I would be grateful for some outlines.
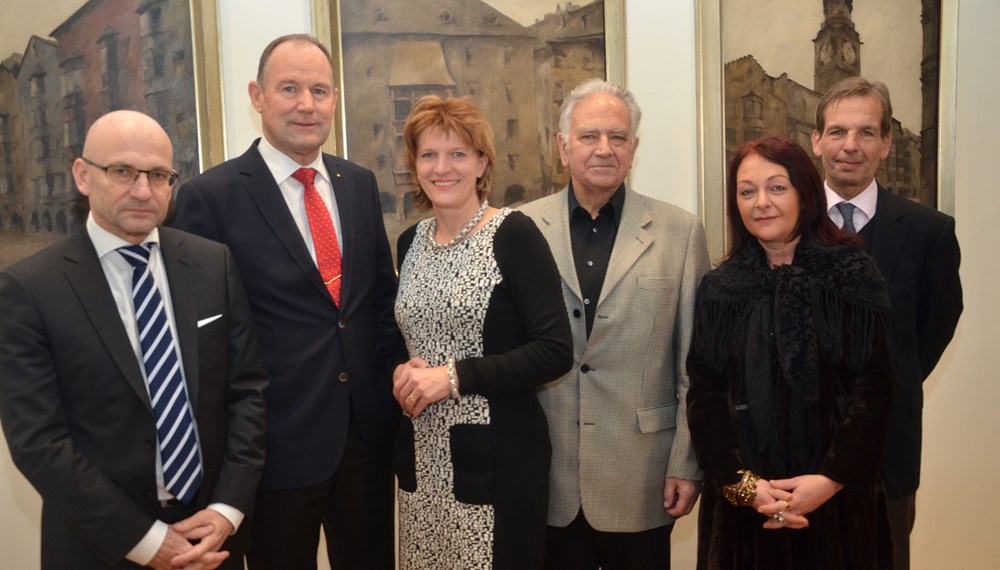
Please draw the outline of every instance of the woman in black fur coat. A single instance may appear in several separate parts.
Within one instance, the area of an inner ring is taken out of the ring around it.
[[[687,363],[690,380],[688,416],[692,439],[706,482],[699,518],[698,568],[725,569],[829,568],[834,569],[892,568],[891,549],[879,472],[893,383],[888,338],[892,312],[885,284],[873,260],[857,248],[859,237],[841,232],[828,218],[823,185],[812,161],[798,143],[777,137],[767,137],[747,143],[734,157],[727,180],[727,207],[733,245],[725,261],[703,279],[698,295],[693,342]]]

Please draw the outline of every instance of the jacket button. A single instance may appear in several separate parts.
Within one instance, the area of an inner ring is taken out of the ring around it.
[[[338,327],[342,329],[346,328],[346,324],[344,320],[339,320],[338,323]]]
[[[581,315],[581,311],[578,309],[574,309],[572,314],[574,318],[579,318]]]
[[[144,442],[144,445],[146,449],[153,449],[155,446],[154,441],[150,439],[146,439]]]
[[[343,382],[347,382],[349,377],[347,373],[345,372],[341,372],[338,377],[339,381],[343,383]]]
[[[587,364],[583,364],[580,368],[580,370],[582,373],[586,373],[590,371],[591,368]]]

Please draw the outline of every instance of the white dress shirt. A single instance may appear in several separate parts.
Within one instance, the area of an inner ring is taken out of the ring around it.
[[[143,358],[132,298],[132,281],[133,267],[117,250],[121,247],[133,245],[99,226],[90,213],[86,223],[86,229],[96,251],[120,316],[138,362],[142,364]],[[169,286],[159,245],[158,228],[154,228],[141,243],[155,243],[150,249],[149,268],[163,301],[170,330],[174,338],[178,338]],[[139,543],[125,556],[128,560],[143,566],[150,562],[161,546],[167,534],[168,526],[165,522],[156,521]],[[230,506],[219,502],[208,506],[222,515],[237,529],[244,518],[244,513]],[[161,454],[156,453],[155,468],[158,498],[163,502],[176,498],[165,488]],[[181,365],[182,382],[186,392],[186,379]],[[145,367],[140,365],[139,369],[146,381]],[[184,362],[178,344],[179,363]],[[197,437],[197,424],[194,431]]]
[[[855,230],[859,232],[874,216],[876,211],[878,187],[874,178],[868,187],[850,200],[845,200],[855,206],[853,214]],[[845,220],[836,205],[846,201],[830,188],[826,181],[824,185],[828,209],[828,215],[838,228],[842,228]]]
[[[277,184],[300,233],[304,240],[312,259],[316,263],[316,255],[305,206],[303,185],[293,178],[292,174],[301,168],[312,168],[318,171],[313,183],[318,193],[329,211],[337,235],[337,239],[342,255],[344,250],[343,236],[337,203],[333,191],[331,178],[325,167],[322,151],[311,164],[304,166],[296,162],[269,143],[263,136],[258,145],[258,150]]]

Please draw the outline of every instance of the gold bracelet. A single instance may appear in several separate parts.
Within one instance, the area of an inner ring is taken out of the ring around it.
[[[756,487],[756,483],[760,478],[747,469],[736,472],[742,475],[741,482],[723,487],[723,494],[724,498],[736,507],[751,506],[755,500],[757,492]]]
[[[458,400],[460,397],[460,393],[458,387],[458,382],[455,359],[453,358],[448,358],[446,367],[451,394],[451,398]]]

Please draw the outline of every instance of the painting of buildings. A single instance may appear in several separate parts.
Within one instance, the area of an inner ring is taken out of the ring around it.
[[[189,0],[91,0],[81,3],[78,9],[55,29],[31,36],[22,53],[7,54],[0,65],[0,267],[4,267],[43,245],[57,240],[81,225],[86,218],[86,203],[76,189],[69,171],[72,161],[81,155],[87,128],[101,115],[117,108],[143,111],[158,119],[174,142],[174,167],[186,178],[198,173],[198,147]],[[2,26],[17,26],[17,15],[11,15]]]
[[[854,3],[850,0],[812,0],[822,7],[822,21],[815,33],[812,46],[802,45],[797,55],[810,54],[813,61],[813,82],[811,86],[797,82],[784,72],[774,76],[775,70],[765,70],[752,52],[727,62],[724,69],[725,150],[727,165],[741,144],[767,134],[787,136],[800,143],[811,154],[811,136],[814,129],[817,104],[824,91],[843,77],[863,75],[864,39],[857,30],[853,19]],[[936,114],[938,95],[937,63],[940,28],[940,1],[924,0],[920,23],[925,41],[911,47],[921,51],[920,64],[907,72],[919,77],[921,86],[922,112],[916,124],[905,125],[895,117],[892,122],[893,145],[889,156],[880,166],[875,178],[896,193],[935,208],[937,201],[937,143]],[[735,27],[747,24],[734,21],[724,25],[724,38],[727,25]],[[903,95],[890,85],[894,98]],[[818,157],[815,164],[823,172]]]
[[[413,212],[410,197],[414,182],[406,167],[406,150],[402,140],[402,126],[415,101],[426,94],[474,96],[493,126],[497,151],[494,186],[489,199],[494,206],[512,205],[544,196],[564,186],[567,180],[555,144],[559,107],[565,94],[584,78],[605,77],[603,1],[582,5],[552,3],[550,13],[526,25],[505,14],[503,0],[440,0],[428,5],[402,0],[359,0],[341,4],[340,13],[343,68],[343,90],[348,158],[374,170],[383,196],[383,209],[391,239],[427,212]]]

